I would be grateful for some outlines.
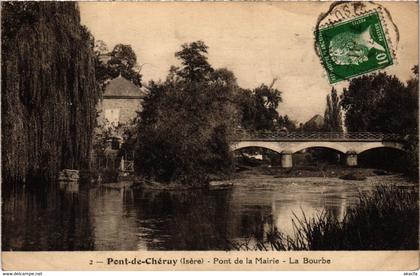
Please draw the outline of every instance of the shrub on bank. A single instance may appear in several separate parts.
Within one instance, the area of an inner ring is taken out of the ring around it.
[[[356,171],[352,172],[351,172],[344,175],[340,176],[340,179],[347,180],[351,180],[362,181],[366,179],[366,175],[364,173]]]

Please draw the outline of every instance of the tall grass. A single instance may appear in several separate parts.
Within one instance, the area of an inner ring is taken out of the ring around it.
[[[246,244],[232,244],[233,249],[244,250],[414,250],[418,250],[419,223],[418,200],[418,190],[411,188],[404,188],[393,186],[380,186],[375,191],[365,194],[361,193],[359,202],[353,207],[347,208],[344,218],[341,222],[335,215],[324,211],[312,218],[307,218],[303,211],[301,218],[294,214],[292,221],[294,229],[294,234],[290,236],[280,232],[275,228],[266,233],[263,240],[250,241]]]

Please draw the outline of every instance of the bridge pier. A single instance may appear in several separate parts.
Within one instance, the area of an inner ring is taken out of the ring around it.
[[[348,151],[347,150],[345,159],[346,163],[346,166],[351,167],[357,166],[358,164],[357,153],[354,151]]]
[[[290,151],[285,150],[281,152],[281,167],[284,168],[291,168],[293,167],[293,163],[292,152]]]

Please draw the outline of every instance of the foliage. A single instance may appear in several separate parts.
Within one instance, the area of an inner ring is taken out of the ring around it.
[[[171,67],[166,81],[157,83],[152,81],[148,84],[149,95],[145,98],[138,127],[137,149],[136,154],[135,167],[138,174],[164,182],[174,181],[191,184],[203,184],[208,178],[209,174],[222,172],[229,173],[232,165],[232,158],[229,149],[229,140],[235,120],[235,108],[231,101],[237,87],[235,78],[231,72],[225,69],[214,70],[207,61],[207,46],[201,41],[183,45],[180,51],[174,55],[180,59],[182,67]]]
[[[412,68],[414,75],[405,86],[397,77],[388,75],[384,73],[373,74],[352,79],[348,89],[344,89],[341,101],[341,105],[346,112],[346,116],[345,121],[348,131],[373,131],[389,133],[397,133],[405,135],[405,144],[408,154],[401,163],[404,164],[405,173],[416,178],[418,177],[418,80],[418,67],[417,65]]]
[[[410,130],[413,134],[418,132],[418,124],[419,124],[418,120],[419,116],[418,109],[419,85],[419,76],[418,65],[416,65],[412,68],[413,76],[407,83],[406,88],[406,101],[409,101],[406,103],[407,107],[407,111],[406,109],[407,114],[406,116],[411,119],[409,119],[409,120],[411,128]]]
[[[325,131],[334,132],[343,132],[342,123],[341,110],[340,101],[339,97],[335,88],[332,88],[331,93],[329,96],[328,94],[326,100],[327,102],[324,117],[324,129]]]
[[[99,97],[99,92],[95,79],[93,44],[93,38],[85,27],[81,26],[77,4],[68,2],[3,2],[2,7],[2,151],[2,176],[5,183],[37,179],[49,180],[55,178],[59,170],[65,168],[79,169],[88,167],[92,136],[96,118],[96,104]]]
[[[210,74],[214,69],[210,65],[207,60],[207,55],[206,57],[208,47],[201,41],[197,41],[189,44],[183,44],[181,47],[181,51],[175,53],[175,57],[176,57],[181,61],[182,67],[180,68],[175,68],[174,70],[175,75],[185,82],[194,83],[199,83],[203,81],[209,80]]]
[[[239,109],[242,114],[241,124],[245,129],[258,131],[263,130],[275,130],[279,117],[277,110],[279,104],[282,100],[280,91],[261,83],[261,85],[253,90],[243,89],[237,94],[236,102],[237,101]],[[288,117],[286,123],[282,117],[282,123],[291,125]]]
[[[236,98],[237,104],[239,109],[241,113],[241,127],[242,127],[248,130],[254,130],[256,129],[255,122],[255,117],[257,116],[255,95],[252,90],[248,89],[240,89],[240,90]]]
[[[113,138],[117,137],[121,138],[125,138],[124,141],[135,135],[134,130],[134,124],[129,122],[126,124],[121,124],[115,125],[110,123],[105,119],[102,121],[98,121],[96,127],[94,131],[93,144],[93,148],[96,154],[104,154],[106,148],[109,147],[109,141]]]
[[[118,44],[109,53],[106,44],[102,41],[97,41],[95,47],[95,61],[96,77],[103,91],[104,91],[109,81],[119,76],[120,75],[134,84],[140,87],[142,86],[141,81],[142,76],[139,68],[137,65],[137,57],[130,45]]]
[[[408,153],[407,160],[407,164],[405,172],[407,175],[417,180],[419,176],[419,155],[418,120],[418,106],[419,84],[419,76],[418,65],[416,65],[412,68],[413,76],[407,83],[407,87],[406,87],[408,98],[412,100],[408,104],[408,109],[406,110],[410,119],[414,121],[415,126],[411,131],[413,132],[406,136],[406,140],[405,147]]]
[[[365,131],[408,134],[417,133],[418,96],[418,92],[413,92],[414,87],[407,88],[397,77],[388,75],[385,73],[374,73],[376,74],[365,75],[351,80],[348,89],[344,89],[341,100],[341,105],[346,112],[345,121],[346,126],[349,132]]]
[[[283,116],[279,115],[277,122],[278,129],[285,128],[289,131],[293,131],[297,130],[296,122],[292,120],[287,116],[289,115],[285,115]]]

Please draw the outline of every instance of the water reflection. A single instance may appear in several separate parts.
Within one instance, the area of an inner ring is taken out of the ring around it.
[[[67,250],[92,250],[93,246],[92,225],[90,220],[91,216],[89,202],[86,192],[74,193],[70,188],[71,192],[49,186],[32,190],[24,189],[16,190],[12,193],[3,192],[2,217],[2,250],[20,250],[31,251],[48,250],[52,251]]]
[[[156,250],[160,249],[173,250],[187,249],[192,250],[204,250],[209,248],[222,249],[225,243],[223,233],[226,233],[226,224],[228,211],[226,205],[228,201],[229,193],[211,194],[205,191],[198,190],[193,192],[178,192],[130,190],[124,192],[123,196],[119,195],[123,192],[116,190],[96,189],[93,198],[95,214],[95,228],[94,233],[96,250]]]
[[[198,190],[193,192],[150,192],[140,191],[135,194],[134,202],[138,204],[134,208],[139,227],[152,230],[147,238],[148,249],[163,249],[178,250],[187,249],[191,250],[218,249],[224,249],[225,242],[229,209],[228,205],[230,194],[229,192],[221,192],[213,193]],[[155,234],[158,229],[158,235]]]
[[[291,220],[293,213],[300,217],[303,211],[308,218],[323,210],[333,213],[342,220],[346,207],[356,203],[360,191],[372,190],[381,183],[398,183],[402,185],[415,185],[404,180],[386,176],[361,182],[335,179],[309,178],[301,179],[257,178],[236,180],[233,190],[206,191],[200,190],[177,192],[122,189],[109,189],[101,187],[88,188],[73,184],[52,185],[32,190],[24,189],[10,193],[3,193],[2,220],[2,250],[224,250],[229,249],[230,241],[239,242],[252,236],[261,240],[264,234],[275,228],[288,234],[294,234]]]

